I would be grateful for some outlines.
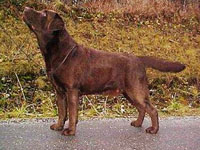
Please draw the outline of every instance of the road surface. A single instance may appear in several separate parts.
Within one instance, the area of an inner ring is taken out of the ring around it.
[[[145,133],[145,129],[150,125],[150,120],[145,118],[144,124],[142,128],[137,128],[130,126],[131,119],[105,119],[99,120],[97,119],[93,120],[81,121],[79,122],[76,136],[70,137],[62,136],[59,132],[50,130],[49,126],[56,120],[52,119],[42,119],[5,121],[0,121],[0,150],[200,150],[200,117],[185,117],[183,118],[179,117],[171,118],[160,119],[160,131],[156,135],[152,135]]]

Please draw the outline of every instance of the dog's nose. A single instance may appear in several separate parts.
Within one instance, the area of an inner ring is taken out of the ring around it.
[[[26,7],[24,8],[24,12],[25,12],[31,9],[32,8]]]

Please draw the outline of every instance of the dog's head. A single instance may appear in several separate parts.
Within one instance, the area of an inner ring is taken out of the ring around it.
[[[25,7],[23,17],[23,19],[28,26],[34,33],[38,34],[38,32],[51,32],[64,29],[64,23],[62,19],[56,12],[49,10],[47,10],[37,11],[31,8],[27,7]]]
[[[42,54],[48,53],[47,52],[47,45],[50,43],[58,43],[58,40],[60,36],[60,31],[64,31],[64,22],[60,16],[55,12],[50,10],[47,10],[37,11],[31,8],[27,7],[25,7],[23,17],[24,22],[27,24],[30,29],[30,30],[34,32],[38,40],[38,43],[42,52]]]

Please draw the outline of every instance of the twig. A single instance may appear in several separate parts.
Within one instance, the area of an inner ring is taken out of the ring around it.
[[[85,97],[88,101],[92,107],[96,112],[97,113],[100,115],[99,111],[96,109],[92,103],[86,95]]]
[[[17,73],[15,71],[14,73],[17,79],[17,81],[20,87],[20,89],[22,93],[23,98],[26,102],[26,99],[23,88],[18,77]]]
[[[108,97],[107,95],[104,103],[104,106],[105,114],[107,114],[107,105]]]

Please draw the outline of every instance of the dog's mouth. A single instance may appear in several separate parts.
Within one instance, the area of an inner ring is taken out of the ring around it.
[[[31,23],[28,22],[25,16],[23,16],[23,19],[26,24],[29,28],[29,29],[33,31],[35,28],[32,24],[31,26]]]
[[[31,9],[32,8],[25,7],[24,12],[22,18],[23,20],[30,29],[30,30],[34,31],[36,28],[35,29],[34,25],[32,25],[32,24],[29,20],[27,16],[27,14]]]
[[[26,23],[30,30],[34,31],[35,29],[36,28],[32,25],[28,23]]]

